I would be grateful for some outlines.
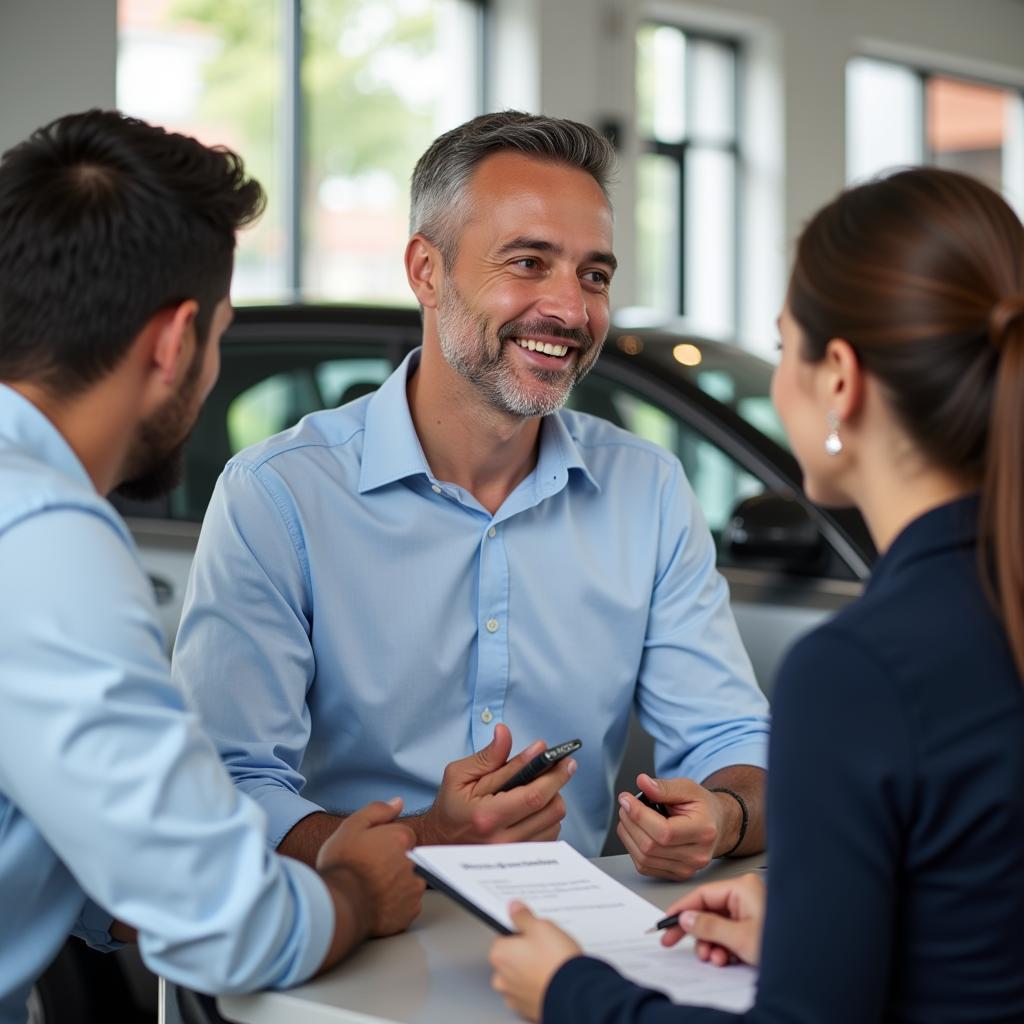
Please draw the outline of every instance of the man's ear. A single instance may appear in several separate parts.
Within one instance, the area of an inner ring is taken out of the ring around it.
[[[864,399],[864,372],[856,352],[846,339],[834,338],[827,345],[825,355],[826,373],[825,378],[829,408],[834,410],[841,421],[846,421],[856,416],[860,410]]]
[[[436,308],[444,265],[440,250],[422,235],[416,233],[408,242],[405,253],[405,264],[408,282],[422,308]]]
[[[196,346],[195,320],[198,312],[198,302],[190,299],[162,311],[152,318],[145,330],[151,330],[151,365],[158,375],[159,383],[168,388],[175,388],[192,362]]]

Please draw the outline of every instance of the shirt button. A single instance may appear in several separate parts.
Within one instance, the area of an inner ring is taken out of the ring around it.
[[[486,627],[487,631],[491,633],[495,633],[499,628],[499,624],[497,620],[493,618],[486,621]]]
[[[494,538],[496,535],[496,528],[492,526],[488,530],[486,535],[490,538]]]
[[[481,714],[481,719],[484,724],[488,724],[493,720],[493,715],[490,710],[485,708]]]
[[[442,490],[440,486],[434,484],[431,488],[433,492],[437,494],[441,494]]]

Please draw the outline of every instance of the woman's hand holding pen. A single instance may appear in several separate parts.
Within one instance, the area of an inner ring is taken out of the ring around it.
[[[542,1011],[544,995],[553,976],[567,960],[582,954],[582,950],[572,938],[550,921],[536,918],[526,906],[514,900],[509,907],[510,916],[518,934],[498,939],[492,944],[489,960],[494,969],[491,985],[502,996],[509,1007],[528,1020],[538,1021]]]
[[[695,936],[697,957],[722,967],[736,959],[755,966],[759,962],[766,898],[765,886],[761,877],[752,873],[742,876],[706,884],[682,897],[668,908],[668,914],[679,914],[679,924],[666,930],[661,941],[664,946],[674,945],[687,934]]]
[[[679,914],[679,923],[666,929],[661,941],[664,946],[673,946],[687,934],[695,935],[697,957],[721,967],[737,959],[755,965],[759,960],[765,901],[765,886],[760,876],[749,874],[701,886],[667,908],[670,915]],[[494,971],[491,984],[510,1008],[529,1020],[536,1021],[541,1017],[545,993],[555,974],[567,961],[582,954],[582,950],[574,940],[551,921],[537,918],[522,904],[514,901],[509,908],[511,920],[518,933],[493,941],[489,958]]]

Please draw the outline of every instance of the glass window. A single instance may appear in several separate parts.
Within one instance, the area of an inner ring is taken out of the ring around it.
[[[685,210],[684,265],[685,313],[693,328],[714,337],[730,337],[735,327],[736,253],[736,163],[734,155],[726,150],[695,148],[689,156],[686,181]]]
[[[936,75],[928,78],[926,84],[926,134],[931,163],[969,174],[979,178],[998,190],[1002,188],[1004,181],[1003,155],[1011,129],[1011,103],[1014,95],[1010,90]]]
[[[923,159],[921,126],[922,88],[920,77],[910,69],[894,63],[857,57],[848,63],[846,75],[846,111],[847,181],[862,181],[885,169],[921,163]]]
[[[655,153],[640,154],[638,165],[638,193],[636,227],[638,240],[637,263],[637,279],[640,304],[653,309],[675,311],[679,310],[680,272],[680,253],[678,238],[680,218],[680,166],[673,158]]]
[[[620,334],[614,340],[615,347],[630,357],[644,351],[665,381],[670,382],[681,374],[701,391],[732,411],[784,449],[789,451],[789,442],[771,398],[771,386],[775,365],[749,352],[730,344],[724,344],[683,334],[648,332],[642,336],[638,334]],[[585,409],[603,415],[601,410]]]
[[[670,451],[679,458],[719,550],[719,566],[730,564],[728,556],[719,543],[722,533],[738,503],[746,498],[767,490],[764,483],[737,463],[735,459],[686,422],[651,402],[649,398],[601,375],[595,371],[582,380],[572,393],[568,404],[573,408],[600,416]],[[731,378],[723,375],[719,385],[731,386]],[[706,389],[713,392],[714,382],[705,380]]]
[[[185,451],[185,469],[182,484],[170,494],[168,513],[171,518],[201,522],[215,483],[226,461],[240,450],[292,426],[310,412],[347,403],[376,389],[395,367],[382,344],[341,341],[305,346],[285,339],[255,343],[231,342],[222,348],[222,374],[204,406]]]
[[[688,116],[691,137],[703,143],[715,143],[730,146],[736,138],[736,49],[734,45],[697,37],[690,40],[687,51],[689,58],[689,75],[692,85],[688,92]]]
[[[211,143],[235,148],[268,192],[268,207],[259,224],[241,234],[233,290],[234,301],[328,300],[412,304],[401,265],[408,221],[408,183],[415,161],[434,137],[481,110],[479,48],[482,0],[119,0],[118,105],[123,111]]]
[[[292,426],[308,413],[344,404],[373,391],[386,379],[392,368],[387,358],[365,359],[336,359],[281,372],[260,381],[238,394],[227,408],[228,436],[231,454]]]
[[[956,170],[975,176],[1002,193],[1020,212],[1024,210],[1024,93],[1020,90],[916,69],[887,61],[856,57],[847,65],[847,180],[856,182],[896,166],[926,163]]]
[[[278,300],[286,296],[285,204],[282,171],[284,79],[283,47],[285,3],[281,0],[118,0],[118,32],[117,103],[120,110],[171,130],[194,136],[207,145],[223,144],[240,152],[249,171],[262,183],[270,199],[261,221],[240,235],[231,293],[236,301]]]
[[[682,143],[685,135],[686,94],[686,35],[679,30],[665,26],[642,26],[637,35],[637,74],[638,130],[646,137],[669,143]]]
[[[228,410],[227,422],[230,453],[234,454],[242,449],[294,424],[301,415],[298,409],[315,407],[316,403],[312,396],[313,379],[308,373],[291,372],[277,375],[256,384],[234,400]]]
[[[307,299],[413,304],[401,258],[408,236],[408,190],[414,163],[435,137],[478,113],[475,9],[460,0],[307,0],[303,5],[303,35],[307,41],[303,77],[308,115],[307,166],[305,173],[303,291]]]
[[[668,319],[683,314],[694,331],[729,338],[736,332],[737,266],[736,250],[739,159],[737,119],[737,49],[731,42],[706,38],[667,25],[642,25],[636,34],[638,126],[643,151],[639,161],[636,216],[638,302]]]

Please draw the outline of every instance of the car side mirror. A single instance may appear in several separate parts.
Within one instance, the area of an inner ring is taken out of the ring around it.
[[[775,567],[799,572],[806,571],[819,561],[824,552],[824,543],[817,525],[805,507],[793,497],[779,493],[768,491],[745,499],[736,506],[723,532],[722,543],[730,558],[737,564],[750,563],[769,564]]]

